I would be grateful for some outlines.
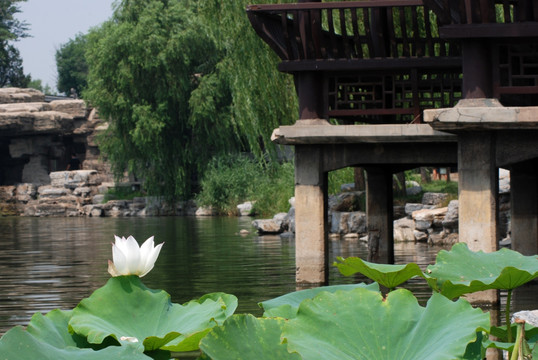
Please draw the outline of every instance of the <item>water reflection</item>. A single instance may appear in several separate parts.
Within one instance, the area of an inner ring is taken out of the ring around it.
[[[251,229],[250,218],[167,218],[0,218],[0,335],[17,324],[26,325],[34,312],[47,312],[56,308],[71,309],[108,280],[107,261],[111,256],[111,244],[114,235],[125,236],[132,235],[140,242],[155,234],[155,243],[166,242],[155,267],[143,280],[148,287],[165,290],[170,293],[173,302],[182,303],[207,293],[221,291],[236,295],[239,299],[238,312],[247,312],[262,315],[257,303],[295,290],[295,244],[293,239],[282,239],[277,236],[238,235],[241,229]],[[439,249],[422,244],[398,244],[395,250],[396,262],[401,263],[414,262],[423,268],[433,262]],[[331,240],[329,245],[331,263],[338,256],[359,256],[366,259],[367,246],[359,240]],[[406,285],[424,302],[431,293],[423,281],[413,280]],[[348,283],[364,281],[360,276],[344,277],[332,266],[329,275],[331,284]],[[525,292],[514,292],[514,300],[527,301],[521,306],[532,304],[536,308],[535,289],[531,288]]]

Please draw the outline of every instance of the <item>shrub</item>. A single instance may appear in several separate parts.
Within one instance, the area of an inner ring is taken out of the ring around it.
[[[199,205],[206,206],[213,206],[219,213],[231,215],[237,213],[237,205],[245,201],[255,201],[255,213],[269,215],[279,212],[286,212],[290,209],[288,201],[294,192],[294,163],[271,163],[263,164],[245,155],[238,155],[230,154],[214,158],[209,165],[200,184],[201,191],[196,198]]]

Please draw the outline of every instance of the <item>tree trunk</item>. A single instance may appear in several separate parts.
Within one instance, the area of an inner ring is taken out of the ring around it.
[[[424,167],[420,167],[421,181],[424,183],[429,183],[432,181],[431,176],[428,170],[428,168]]]
[[[364,169],[361,167],[354,167],[354,186],[356,191],[363,191],[366,189],[365,174]]]

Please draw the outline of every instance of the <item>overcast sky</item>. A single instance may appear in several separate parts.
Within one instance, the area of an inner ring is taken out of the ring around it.
[[[15,43],[21,54],[25,74],[31,74],[32,79],[41,79],[44,86],[48,84],[53,90],[57,91],[56,86],[57,73],[56,69],[55,56],[56,51],[59,47],[75,37],[79,33],[87,33],[90,28],[98,25],[111,17],[113,0],[29,0],[19,3],[21,12],[16,15],[19,20],[27,22],[30,28],[28,32],[31,37],[25,38]]]

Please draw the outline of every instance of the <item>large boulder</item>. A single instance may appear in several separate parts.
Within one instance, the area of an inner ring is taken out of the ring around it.
[[[457,232],[459,221],[458,223],[459,211],[459,204],[458,200],[451,200],[448,205],[446,214],[442,222],[442,224],[443,228],[447,229],[451,232]]]
[[[363,210],[364,205],[365,201],[365,191],[355,191],[353,192],[347,192],[341,193],[337,195],[329,197],[329,202],[328,206],[330,211],[343,212],[351,212],[356,211]]]
[[[255,202],[249,201],[246,202],[238,205],[237,204],[237,208],[241,216],[249,216],[253,215],[253,207]]]
[[[40,102],[44,102],[46,96],[41,92],[35,89],[27,88],[0,88],[0,103],[4,104],[13,103],[19,103]]]
[[[33,103],[18,103],[4,104],[0,104],[0,113],[26,112],[32,112],[51,111],[52,109],[49,103],[43,102],[35,102]]]
[[[271,219],[260,219],[252,221],[252,226],[255,227],[260,234],[277,234],[281,233],[285,230],[284,226],[285,220],[287,216],[287,213],[278,213]]]
[[[415,224],[413,220],[409,218],[404,218],[393,221],[393,236],[395,242],[400,242],[415,241],[415,236],[414,232]]]
[[[99,176],[97,170],[76,170],[72,171],[67,171],[51,172],[50,175],[51,185],[54,187],[63,187],[73,189],[80,187],[93,186],[97,186],[100,182]]]
[[[82,100],[78,100],[72,99],[74,100],[57,100],[50,102],[50,106],[52,110],[70,115],[74,118],[85,118],[87,115],[87,108],[85,102]]]
[[[415,222],[415,229],[421,231],[426,231],[432,227],[442,227],[442,222],[449,208],[445,207],[444,208],[428,209],[424,209],[416,211],[412,213],[412,217]]]

